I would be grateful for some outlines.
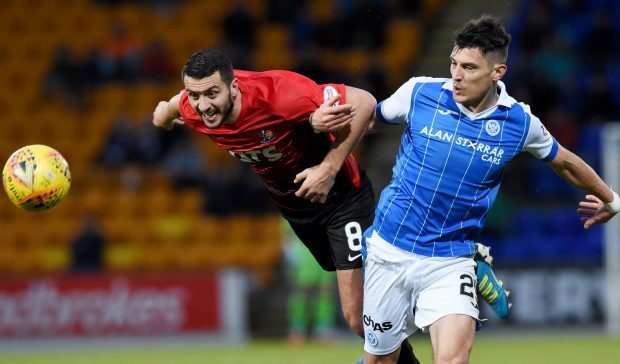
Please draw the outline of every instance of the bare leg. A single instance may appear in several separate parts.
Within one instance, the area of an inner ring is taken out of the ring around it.
[[[387,355],[383,355],[379,356],[371,354],[367,352],[366,352],[364,360],[364,364],[392,364],[396,363],[400,353],[400,347],[399,349],[392,353]]]
[[[362,322],[363,306],[363,281],[362,268],[357,269],[343,270],[337,270],[337,277],[340,300],[344,318],[353,332],[363,338],[364,334]]]
[[[434,356],[434,364],[465,364],[469,363],[469,357],[473,344],[475,336],[475,321],[471,316],[456,314],[453,314],[442,317],[430,326],[430,333]]]
[[[363,309],[363,277],[362,268],[349,270],[337,270],[337,277],[341,304],[344,318],[353,332],[364,339],[364,333],[362,321]],[[415,356],[411,347],[406,340],[401,347],[405,347],[403,353],[403,357],[398,357],[401,352],[401,348],[389,355],[378,357],[373,356],[370,354],[366,353],[366,357],[365,362],[370,363],[397,363],[395,362],[410,364],[420,364]],[[370,355],[375,359],[369,359],[369,355]]]

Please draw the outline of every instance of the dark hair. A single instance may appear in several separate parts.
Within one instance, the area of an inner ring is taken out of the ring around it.
[[[232,62],[230,60],[224,53],[214,49],[201,49],[190,56],[183,67],[182,72],[182,78],[186,75],[195,79],[201,79],[210,76],[216,72],[219,71],[222,80],[229,86],[234,78]]]
[[[466,23],[453,34],[454,46],[459,49],[472,48],[476,48],[480,50],[482,54],[487,56],[490,52],[492,56],[496,57],[495,61],[506,62],[511,37],[503,26],[498,18],[484,14],[480,18],[471,20]]]

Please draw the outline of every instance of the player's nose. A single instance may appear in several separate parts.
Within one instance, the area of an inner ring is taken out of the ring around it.
[[[462,80],[462,69],[461,69],[457,67],[452,72],[452,76],[453,80],[458,81]]]
[[[209,102],[207,98],[200,97],[198,101],[198,107],[199,111],[204,113],[204,112],[208,111],[211,107],[211,103]]]

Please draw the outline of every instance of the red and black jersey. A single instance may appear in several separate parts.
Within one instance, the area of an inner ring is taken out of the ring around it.
[[[242,105],[239,117],[233,124],[224,124],[214,129],[207,128],[191,106],[186,91],[182,92],[179,105],[182,117],[190,128],[211,138],[216,145],[227,150],[232,155],[244,162],[251,163],[252,168],[261,178],[275,203],[282,209],[293,212],[315,209],[321,206],[293,195],[301,185],[293,183],[296,175],[305,169],[319,164],[328,152],[334,137],[329,134],[315,133],[310,126],[308,121],[310,114],[335,93],[342,95],[340,102],[346,103],[345,85],[339,84],[318,85],[311,80],[299,74],[287,71],[277,71],[255,72],[234,70],[242,96]],[[354,186],[359,188],[360,178],[359,168],[353,156],[349,156],[338,175],[328,198],[328,202],[333,195],[342,194]]]

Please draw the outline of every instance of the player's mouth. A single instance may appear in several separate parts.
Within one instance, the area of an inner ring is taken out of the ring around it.
[[[453,85],[453,90],[454,94],[459,95],[463,93],[463,88],[456,85]]]
[[[218,119],[218,114],[219,114],[215,108],[211,108],[206,112],[202,112],[201,114],[201,118],[205,125],[209,128],[213,128],[218,127],[220,123]]]

